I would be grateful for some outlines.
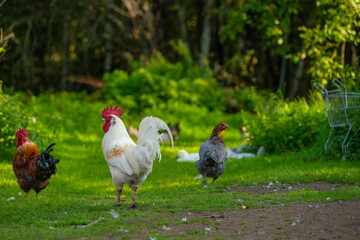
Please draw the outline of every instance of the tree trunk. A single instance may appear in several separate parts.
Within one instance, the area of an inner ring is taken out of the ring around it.
[[[187,36],[186,19],[186,9],[185,0],[178,0],[178,5],[179,9],[178,14],[180,25],[180,37],[183,42],[188,46],[187,40]]]
[[[33,23],[32,24],[32,20],[29,20],[27,24],[27,27],[24,41],[22,54],[21,54],[23,66],[24,75],[27,82],[31,85],[27,87],[30,89],[32,90],[30,91],[34,91],[35,87],[35,80],[32,73],[32,62],[31,57],[32,53],[31,52],[32,50],[30,44],[31,46],[30,39],[30,35]]]
[[[200,51],[201,49],[200,59],[200,63],[203,65],[207,62],[209,53],[210,52],[211,36],[211,27],[210,23],[212,12],[214,6],[215,0],[208,0],[206,1],[205,10],[205,14],[203,28],[201,36]]]
[[[69,44],[68,37],[68,29],[67,8],[67,1],[64,1],[64,8],[63,27],[63,34],[62,38],[63,52],[63,58],[62,75],[61,90],[64,91],[66,90],[66,83],[68,76],[68,66],[69,52],[68,48]]]
[[[286,74],[287,63],[286,56],[287,53],[283,53],[282,57],[281,58],[281,65],[280,76],[279,81],[278,90],[281,90],[283,94],[285,92],[284,85]],[[286,36],[285,41],[285,47],[288,43],[288,36]]]
[[[216,45],[217,51],[218,57],[217,55],[219,65],[224,65],[226,60],[224,58],[223,46],[223,42],[221,39],[219,32],[220,32],[221,24],[221,19],[220,14],[217,14],[216,25]],[[219,9],[220,9],[221,5],[220,0],[216,0],[216,8]]]
[[[358,60],[357,62],[358,57],[357,55],[356,48],[352,43],[349,48],[349,64],[352,66],[357,66],[358,64]]]
[[[290,100],[294,100],[295,96],[296,96],[299,89],[299,83],[304,71],[305,62],[302,58],[298,63],[295,74],[289,85],[290,89],[289,90],[289,98]],[[304,47],[303,43],[300,48],[301,53],[302,52],[304,48]]]
[[[204,21],[203,13],[204,5],[202,0],[197,0],[199,1],[196,1],[197,14],[196,23],[196,46],[194,49],[195,56],[198,60],[200,63],[200,58],[199,54],[201,47],[201,38],[203,26],[203,19]]]
[[[111,21],[109,17],[110,11],[112,4],[113,1],[111,0],[107,0],[106,4],[106,8],[105,17],[107,20],[105,24],[105,36],[106,34],[105,51],[104,70],[106,72],[110,72],[112,67],[112,41],[113,29],[111,25]]]
[[[304,70],[305,61],[304,60],[300,60],[298,63],[296,71],[294,77],[291,82],[291,87],[289,90],[289,99],[293,101],[298,91],[299,87],[300,80],[303,74]]]
[[[281,58],[281,66],[279,82],[278,90],[282,91],[284,94],[284,85],[286,74],[287,61],[284,53]]]

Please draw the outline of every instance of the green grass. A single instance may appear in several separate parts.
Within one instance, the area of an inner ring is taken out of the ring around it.
[[[213,126],[192,126],[191,121],[181,122],[181,140],[175,143],[174,151],[167,145],[162,146],[162,162],[155,161],[152,173],[138,190],[136,210],[127,210],[131,203],[132,191],[126,185],[121,196],[127,200],[122,207],[114,207],[116,193],[107,164],[102,154],[101,143],[103,135],[100,114],[105,104],[76,102],[72,104],[55,99],[47,102],[28,103],[27,107],[33,110],[37,120],[31,130],[41,130],[36,134],[29,137],[39,143],[41,150],[51,142],[56,142],[53,155],[60,160],[57,174],[53,175],[47,188],[40,193],[40,199],[35,199],[35,193],[31,191],[27,200],[19,187],[12,169],[12,159],[5,154],[1,155],[0,168],[0,239],[51,239],[55,238],[66,239],[80,238],[91,239],[105,238],[126,239],[141,238],[140,231],[145,231],[148,238],[168,239],[168,235],[164,234],[162,226],[172,224],[192,224],[173,217],[178,212],[241,209],[243,204],[251,208],[264,207],[282,202],[285,209],[292,201],[327,201],[360,199],[360,165],[360,161],[325,161],[326,157],[315,159],[314,149],[305,149],[300,152],[289,153],[242,160],[229,159],[224,173],[215,183],[204,187],[196,177],[199,175],[193,163],[179,163],[175,160],[177,152],[182,149],[192,152],[197,152],[202,142],[208,138]],[[241,186],[257,184],[267,184],[271,181],[289,184],[323,182],[348,185],[331,191],[295,190],[289,193],[254,194],[238,191],[234,185]],[[227,146],[239,146],[240,133],[235,126],[229,128],[224,135],[224,140]],[[208,232],[196,230],[176,238],[191,239],[209,238]],[[132,122],[130,114],[124,115],[124,121],[127,126],[130,122],[137,127],[138,122]],[[211,227],[215,224],[202,217],[193,221],[202,222]],[[224,120],[231,123],[230,115],[224,115]],[[167,122],[166,116],[153,114],[162,118]],[[218,115],[209,117],[217,121]],[[15,152],[15,145],[8,151]],[[114,211],[119,217],[113,217]],[[224,237],[214,234],[213,237]]]
[[[161,162],[156,161],[152,172],[138,191],[137,203],[139,207],[133,211],[126,209],[131,203],[131,189],[125,186],[122,196],[127,200],[122,207],[114,207],[116,194],[107,164],[101,152],[101,143],[102,135],[89,135],[77,133],[58,141],[53,154],[61,160],[58,166],[58,173],[52,177],[48,186],[40,195],[39,199],[35,199],[35,193],[31,191],[28,200],[18,187],[10,161],[0,162],[0,230],[0,239],[72,238],[96,238],[100,236],[125,238],[135,236],[145,227],[149,230],[149,236],[154,236],[158,239],[165,239],[160,230],[162,226],[172,223],[179,224],[180,219],[171,219],[168,214],[186,211],[195,211],[241,209],[240,198],[243,204],[252,208],[280,202],[303,201],[326,201],[327,196],[332,200],[350,200],[360,198],[360,190],[357,186],[360,178],[359,164],[340,161],[304,162],[298,154],[291,154],[287,156],[271,156],[239,160],[232,159],[227,162],[226,171],[216,182],[205,187],[195,178],[198,174],[193,163],[179,163],[175,162],[176,152],[184,147],[176,145],[174,152],[168,144],[162,147],[163,158]],[[347,187],[332,191],[299,190],[288,193],[261,194],[255,197],[248,192],[228,191],[234,184],[243,185],[268,183],[270,181],[278,181],[282,183],[299,183],[319,181],[323,182],[352,184]],[[201,142],[194,142],[185,147],[190,151],[196,151]],[[113,210],[120,215],[115,219],[111,214]],[[204,233],[199,231],[196,236],[201,237]],[[91,226],[84,226],[93,222]]]

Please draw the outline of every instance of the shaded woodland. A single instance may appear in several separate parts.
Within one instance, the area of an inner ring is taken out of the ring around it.
[[[317,0],[268,0],[264,1],[248,0],[201,0],[197,1],[179,0],[166,1],[162,0],[113,0],[47,1],[1,0],[0,5],[0,73],[6,91],[26,91],[35,94],[45,91],[79,91],[83,90],[92,91],[103,87],[103,74],[118,69],[131,72],[134,61],[140,61],[145,65],[150,64],[150,57],[163,56],[170,61],[179,61],[179,56],[175,42],[180,39],[187,47],[195,64],[212,69],[213,75],[223,87],[240,88],[251,86],[276,92],[280,89],[289,100],[299,96],[306,96],[313,80],[325,84],[335,76],[355,87],[359,85],[360,25],[360,4],[358,0]]]

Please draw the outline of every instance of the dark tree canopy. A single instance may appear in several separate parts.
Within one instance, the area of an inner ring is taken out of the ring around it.
[[[189,49],[192,58],[201,66],[210,66],[216,79],[225,87],[238,88],[252,86],[273,91],[282,90],[289,99],[306,95],[314,80],[323,84],[335,77],[354,85],[359,85],[359,61],[360,49],[359,45],[360,7],[356,0],[307,0],[303,1],[297,0],[238,0],[234,1],[224,0],[199,1],[179,0],[172,1],[156,0],[56,1],[40,1],[8,0],[0,2],[0,65],[1,79],[7,89],[29,91],[35,94],[45,90],[53,91],[58,90],[77,91],[85,89],[90,90],[103,87],[102,78],[104,73],[119,69],[131,72],[134,61],[139,60],[145,65],[150,63],[149,59],[160,54],[171,61],[179,60],[179,55],[170,42],[180,38]]]

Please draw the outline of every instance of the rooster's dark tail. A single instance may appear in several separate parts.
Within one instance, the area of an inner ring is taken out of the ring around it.
[[[56,159],[49,153],[54,150],[53,149],[52,147],[56,144],[54,143],[53,143],[47,147],[46,150],[37,157],[37,166],[39,171],[38,172],[39,175],[46,178],[50,178],[51,174],[55,174],[57,170],[56,165],[54,164],[59,163],[60,159]]]

